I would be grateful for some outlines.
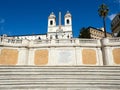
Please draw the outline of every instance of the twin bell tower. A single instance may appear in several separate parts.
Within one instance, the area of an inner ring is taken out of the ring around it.
[[[62,25],[61,20],[62,20],[61,17],[61,12],[59,12],[59,21],[58,19],[59,23],[57,26],[56,21],[56,17],[54,13],[53,12],[49,15],[48,20],[48,32],[47,37],[50,39],[69,39],[73,37],[72,32],[72,16],[68,10],[64,17],[64,25]]]

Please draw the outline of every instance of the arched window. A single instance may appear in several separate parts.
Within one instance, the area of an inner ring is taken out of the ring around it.
[[[70,22],[69,19],[66,20],[67,24],[71,23]]]
[[[51,25],[53,25],[53,21],[51,19],[50,24]]]

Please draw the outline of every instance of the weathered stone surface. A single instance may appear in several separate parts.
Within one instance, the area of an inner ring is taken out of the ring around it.
[[[97,63],[96,52],[94,49],[83,49],[82,52],[82,56],[83,64],[90,64],[95,65]]]
[[[14,49],[3,49],[1,50],[0,59],[0,64],[5,65],[16,65],[18,60],[18,50]]]
[[[0,66],[0,90],[119,90],[120,88],[120,67],[106,66],[100,66],[102,67],[94,66],[88,66],[84,67],[80,66],[46,66],[42,67],[30,66]]]

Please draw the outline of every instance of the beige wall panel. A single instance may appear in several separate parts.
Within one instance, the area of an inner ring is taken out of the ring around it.
[[[5,65],[16,65],[18,61],[18,50],[14,49],[3,49],[1,50],[0,59],[0,64]]]
[[[46,65],[48,62],[48,50],[36,50],[35,53],[34,61],[35,65]]]
[[[84,64],[96,64],[97,62],[97,61],[96,58],[97,60],[96,55],[96,51],[91,49],[83,49],[82,54],[83,65]]]
[[[116,64],[120,64],[120,48],[116,48],[118,49],[114,49],[113,52],[113,57],[114,61]]]

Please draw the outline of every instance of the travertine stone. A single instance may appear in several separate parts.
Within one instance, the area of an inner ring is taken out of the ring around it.
[[[46,65],[48,62],[48,50],[36,50],[35,53],[34,61],[35,65]]]
[[[5,65],[16,65],[18,60],[18,50],[14,49],[3,49],[1,50],[0,59],[0,64]]]
[[[83,49],[82,54],[82,55],[83,64],[96,64],[97,63],[96,56],[96,51],[91,49]]]
[[[116,64],[120,64],[120,48],[117,48],[113,50],[113,57],[114,61]]]

